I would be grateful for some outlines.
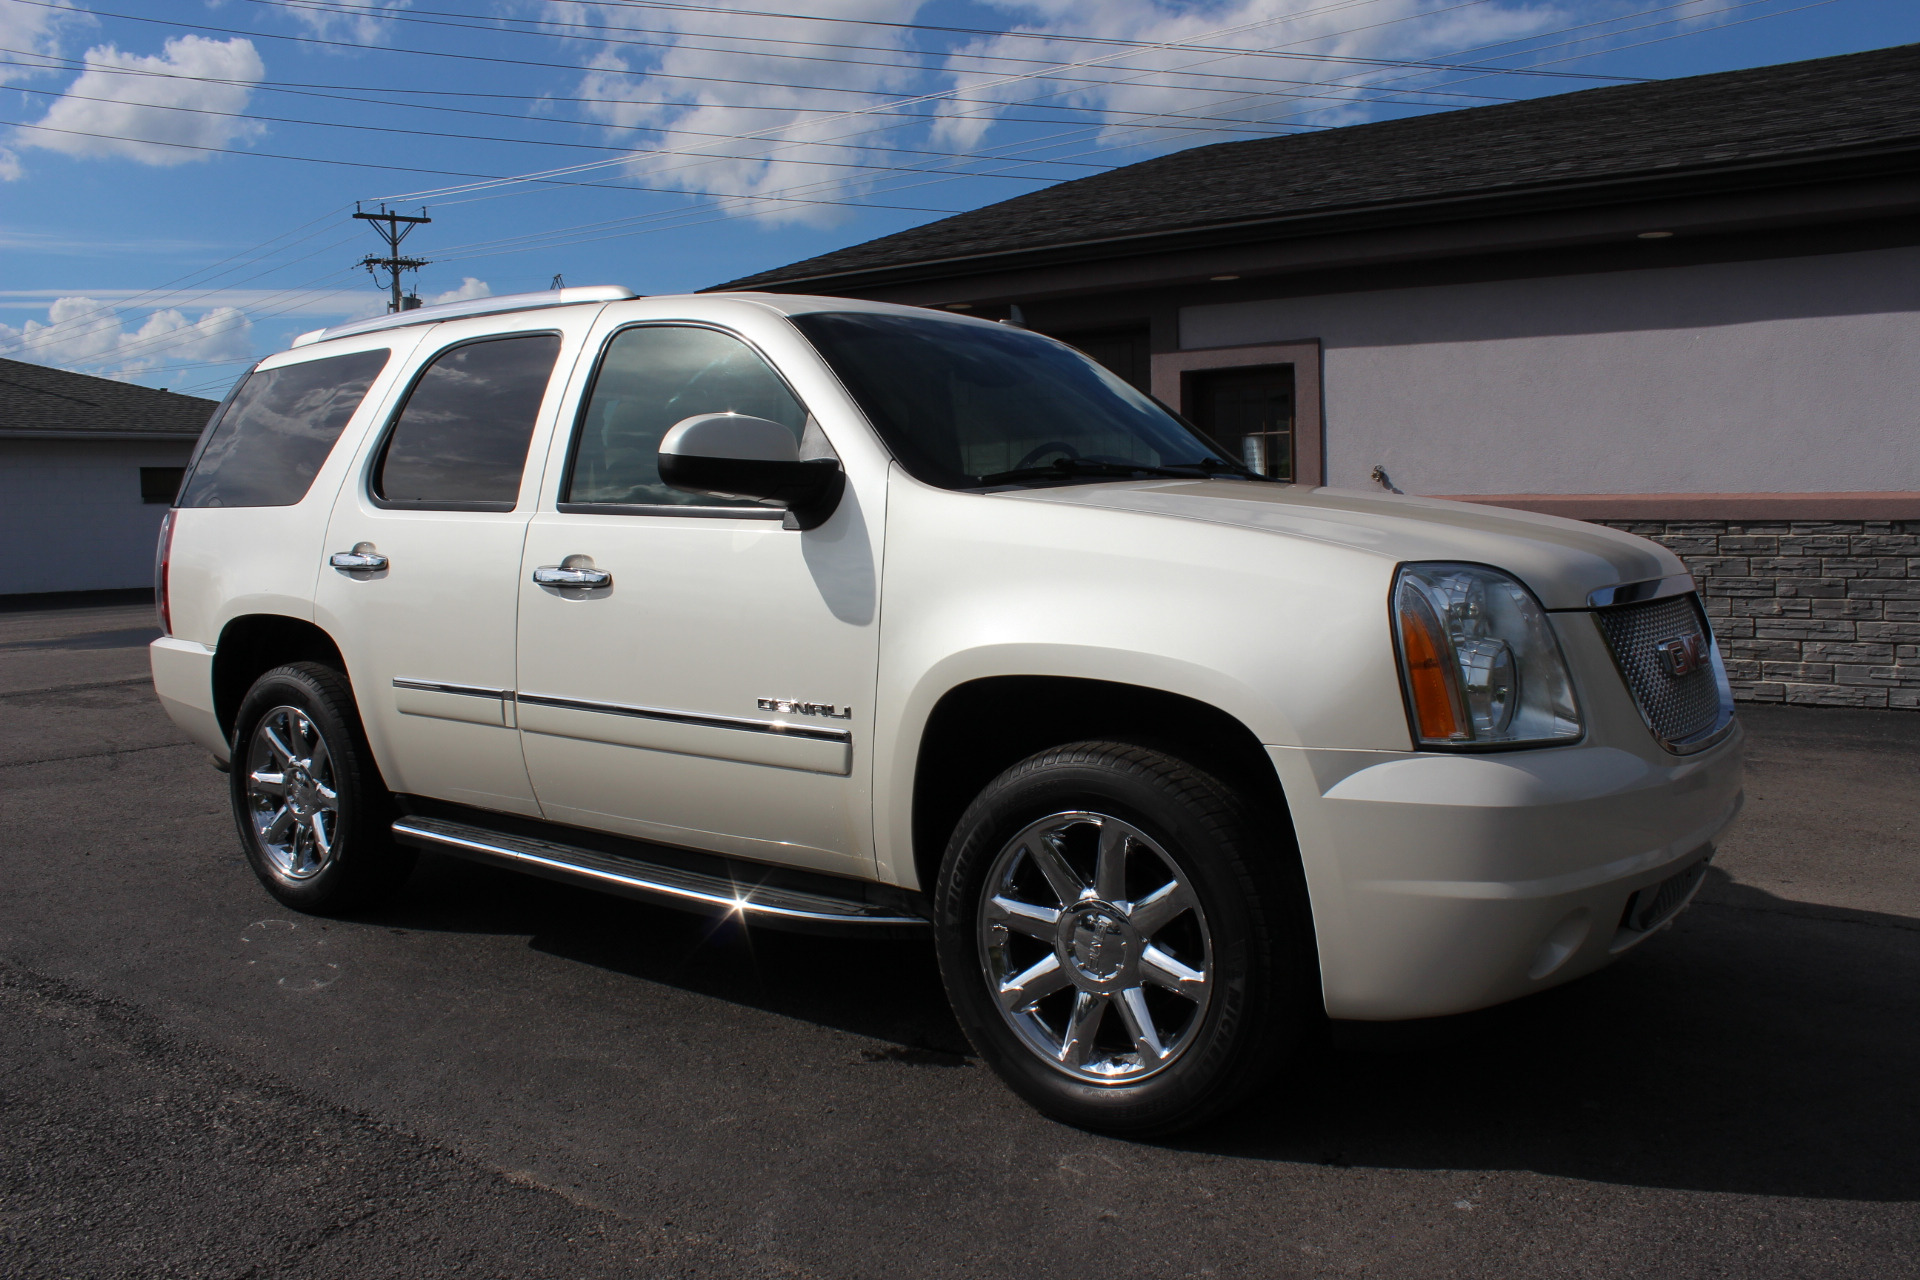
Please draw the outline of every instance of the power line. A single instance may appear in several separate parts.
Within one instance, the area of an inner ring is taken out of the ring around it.
[[[1034,65],[1058,65],[1053,61],[958,50],[922,50],[708,32],[681,32],[670,29],[632,28],[602,24],[562,23],[552,19],[521,19],[502,17],[496,21],[552,26],[575,26],[600,31],[639,31],[682,36],[678,40],[653,41],[573,34],[569,32],[505,28],[479,23],[442,22],[418,15],[464,16],[411,8],[404,12],[360,6],[318,4],[303,0],[248,0],[259,5],[308,12],[358,14],[380,20],[487,32],[493,34],[582,41],[594,44],[732,54],[756,58],[777,58],[804,62],[867,66],[922,73],[952,72],[954,68],[861,59],[846,59],[777,50],[744,50],[691,43],[686,37],[779,44],[784,47],[844,49],[898,53],[911,57],[950,60],[954,58]],[[1248,49],[1235,54],[1248,57],[1301,58],[1344,63],[1370,60]],[[1210,79],[1243,80],[1248,76],[1196,73]],[[1388,59],[1392,66],[1430,65]],[[1284,81],[1312,87],[1313,81]],[[839,19],[821,18],[809,20],[831,23]],[[1086,80],[1088,84],[1111,83],[1103,80]],[[1451,69],[1436,63],[1435,69]],[[589,71],[606,68],[580,68]]]
[[[4,61],[0,64],[50,70],[76,70],[96,73],[174,79],[288,93],[311,89],[336,89],[345,91],[489,99],[538,103],[554,102],[605,105],[605,97],[576,98],[539,94],[530,95],[418,89],[400,87],[315,84],[300,82],[252,81],[152,71],[147,69],[102,67],[82,60],[1,48],[1,52],[48,58],[68,65],[60,66]],[[689,102],[683,99],[621,99],[619,105],[672,107],[762,112],[781,109],[762,103]],[[601,128],[613,127],[604,122],[552,117],[507,116],[502,113],[481,113],[536,123],[568,123]],[[937,120],[951,118],[937,113],[921,113],[871,109],[866,114],[874,116],[898,116],[908,120]],[[459,109],[367,98],[345,100],[412,109],[451,110]],[[1215,125],[1154,125],[1145,127],[1180,132],[1221,132]],[[1065,105],[1038,108],[1046,110],[1115,114],[1111,109]],[[1000,120],[1013,123],[1060,124],[1061,120],[1000,116]],[[634,126],[651,131],[696,133],[700,136],[727,138],[739,135],[660,129],[654,126]],[[1151,113],[1151,118],[1209,120],[1216,118],[1168,113]],[[951,101],[989,105],[1002,105],[994,100],[973,100],[955,97]],[[745,82],[763,87],[788,88],[800,86]],[[1504,98],[1488,98],[1492,101],[1516,101]]]
[[[218,154],[257,157],[337,166],[475,179],[492,182],[533,182],[548,185],[712,197],[716,195],[732,199],[951,214],[962,210],[912,206],[879,205],[867,202],[814,199],[746,193],[724,193],[600,182],[572,182],[554,178],[489,175],[421,167],[281,154],[181,143],[2,120],[0,126]]]
[[[996,88],[1008,84],[1046,78],[1057,72],[1104,64],[1132,54],[1130,50],[1123,53],[1058,65],[1045,72],[1029,72],[1006,75],[944,91],[917,95],[891,101],[886,106],[916,105],[920,103],[952,98],[961,92]],[[613,162],[601,161],[557,168],[501,181],[498,185],[524,180],[584,172]],[[495,184],[467,184],[466,186],[445,188],[430,192],[417,192],[390,198],[407,199],[461,194]],[[1272,25],[1283,18],[1270,18],[1219,29],[1205,33],[1206,38],[1233,34]],[[859,117],[876,108],[858,108],[807,123],[811,125]],[[781,126],[740,135],[742,139],[761,138],[785,128]]]
[[[652,70],[602,67],[583,68],[572,64],[380,45],[362,45],[310,36],[299,36],[153,18],[96,9],[88,11],[99,16],[163,26],[321,46],[471,62],[642,77],[654,75]],[[782,87],[818,92],[848,93],[869,96],[888,96],[885,90],[856,88],[840,85],[797,84],[675,73],[676,80],[762,87]],[[1441,64],[1300,53],[1285,56],[1333,63],[1422,68],[1428,70],[1462,69]],[[1131,56],[1132,48],[1102,60],[1053,65],[1072,68]],[[63,9],[67,7],[44,0],[10,0],[14,3],[52,9]],[[1235,31],[1291,19],[1289,15],[1222,31]],[[1163,45],[1137,45],[1143,49],[1177,47],[1171,43]],[[503,32],[503,34],[538,34],[523,32]]]
[[[999,30],[847,18],[837,16],[666,4],[622,4],[612,0],[616,7],[692,11],[719,15],[781,19],[824,24],[853,24],[916,31],[1116,46],[1145,50],[1191,51],[1387,67],[1418,66],[1441,70],[1463,69],[1438,63],[1344,55],[1252,50],[1178,42],[1155,42],[1022,30]],[[372,6],[341,3],[316,3],[311,0],[249,0],[257,4],[283,8],[356,15],[376,20],[583,40],[651,47],[693,47],[681,43],[616,40],[592,36],[573,36],[565,32],[521,31],[472,23],[439,22],[430,17],[464,17],[442,11],[409,9],[406,13]],[[636,30],[607,24],[565,23],[550,19],[501,18],[496,21],[545,26],[570,26],[603,31]],[[900,52],[929,57],[961,56],[1009,61],[1018,59],[960,51],[932,51],[901,48]],[[1640,78],[1564,72],[1532,72],[1518,69],[1514,74],[1537,74],[1549,77],[1633,81]],[[685,32],[697,38],[773,41],[776,37],[759,37],[713,32]],[[1291,21],[1321,13],[1355,6],[1351,2],[1285,15],[1276,20]],[[878,47],[795,40],[800,45],[874,50]],[[800,56],[768,53],[756,56]],[[558,0],[564,3],[579,3],[583,0]],[[1356,0],[1363,5],[1377,0]]]
[[[1573,27],[1563,28],[1555,32],[1537,33],[1531,39],[1539,39],[1570,30],[1578,30],[1586,27],[1600,24],[1588,23],[1590,24],[1579,24]],[[934,178],[932,183],[908,184],[912,185],[928,185],[952,180],[956,177],[975,176],[971,174],[944,174]],[[1728,6],[1716,12],[1725,12],[1746,7],[1753,4],[1765,3],[1769,0],[1744,0],[1743,3]],[[1684,5],[1676,4],[1652,10],[1642,12],[1658,12],[1685,7]],[[672,229],[670,228],[650,228],[644,231],[617,233],[621,234],[645,234],[656,229]],[[891,191],[903,189],[900,184],[892,184],[881,189]],[[801,191],[817,189],[819,184],[809,187],[791,188],[787,190]],[[1100,151],[1107,150],[1111,148],[1099,148],[1094,152],[1086,152],[1076,153],[1081,155],[1096,154]],[[1691,34],[1693,33],[1678,33],[1678,34],[1660,38],[1667,39],[1680,38],[1680,35]],[[589,242],[594,239],[614,238],[610,236],[598,236],[580,242]],[[1772,15],[1759,15],[1745,21],[1752,21]],[[1634,15],[1618,15],[1610,21],[1617,21],[1624,17]],[[925,171],[930,174],[939,174],[938,169],[929,169]],[[1834,0],[1816,0],[1816,4],[1830,3]],[[692,225],[701,225],[698,223],[680,223],[679,226]],[[1494,48],[1501,47],[1497,44],[1483,47]],[[484,253],[470,256],[492,256]],[[728,214],[722,216],[731,217],[740,215]],[[1641,43],[1654,43],[1658,41],[1649,41]],[[1664,23],[1650,25],[1670,25]],[[1592,56],[1590,55],[1575,55],[1579,56]],[[1815,7],[1811,5],[1802,7]],[[1502,43],[1515,43],[1511,41]]]
[[[203,108],[139,102],[21,86],[9,86],[15,91],[58,98],[135,106],[145,110],[169,111],[213,117],[418,137],[588,150],[618,153],[622,158],[639,159],[653,153],[647,149],[623,146],[457,133],[276,116],[249,112],[232,112]],[[785,159],[783,163],[902,172],[920,172],[906,167],[847,161]],[[758,162],[758,158],[706,152],[677,151],[672,154],[723,160],[748,160]],[[702,131],[659,130],[672,133],[696,133],[708,137],[730,139],[735,136]],[[1030,181],[1051,182],[1057,179],[1019,175],[993,175]],[[967,159],[959,153],[926,152],[921,154]],[[1074,167],[1103,171],[1113,166],[1078,164]],[[866,149],[853,144],[840,149]],[[835,145],[809,142],[803,145]]]

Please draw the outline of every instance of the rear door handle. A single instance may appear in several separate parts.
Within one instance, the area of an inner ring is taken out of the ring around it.
[[[588,567],[540,566],[533,571],[532,580],[535,584],[552,587],[597,588],[610,587],[613,578],[609,571]]]
[[[337,569],[365,571],[386,570],[389,566],[389,558],[373,550],[371,544],[358,544],[352,551],[333,553],[329,558],[329,565]]]

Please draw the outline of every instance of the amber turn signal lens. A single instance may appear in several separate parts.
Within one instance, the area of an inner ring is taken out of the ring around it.
[[[1465,741],[1471,737],[1453,675],[1450,647],[1425,602],[1404,592],[1401,597],[1398,612],[1406,680],[1421,740],[1431,742]]]

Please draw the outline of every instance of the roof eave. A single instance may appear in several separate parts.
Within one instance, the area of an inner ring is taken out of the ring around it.
[[[1760,161],[1691,168],[1684,171],[1654,170],[1578,183],[1557,183],[1416,201],[1351,206],[1133,234],[770,280],[752,279],[711,287],[703,292],[762,291],[787,293],[867,289],[1017,269],[1024,266],[1140,256],[1254,240],[1294,238],[1412,224],[1457,221],[1692,196],[1705,193],[1735,194],[1851,178],[1870,178],[1920,170],[1920,136],[1872,146],[1826,149]]]

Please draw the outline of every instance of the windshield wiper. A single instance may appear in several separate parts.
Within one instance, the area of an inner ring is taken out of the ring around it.
[[[1063,480],[1081,476],[1127,478],[1140,475],[1180,478],[1230,476],[1237,478],[1251,478],[1250,474],[1232,464],[1211,457],[1195,463],[1163,465],[1136,463],[1116,463],[1073,458],[1061,458],[1044,466],[1023,468],[980,476],[976,482],[985,485],[1033,480]]]

